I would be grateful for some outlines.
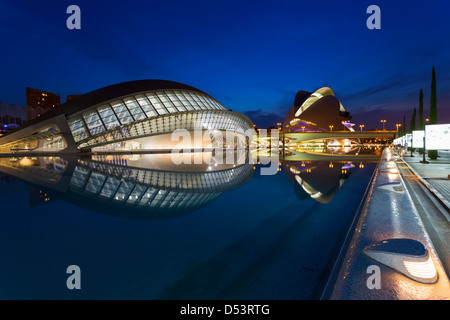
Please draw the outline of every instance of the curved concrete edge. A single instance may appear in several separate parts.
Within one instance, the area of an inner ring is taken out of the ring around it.
[[[343,256],[341,265],[336,266],[334,272],[337,276],[327,285],[329,294],[322,298],[334,300],[444,300],[450,299],[450,282],[438,257],[399,172],[393,156],[389,148],[385,148],[377,168],[366,199],[347,249]],[[426,247],[437,273],[437,280],[432,284],[418,282],[391,268],[371,258],[363,252],[365,248],[381,241],[400,238],[419,241]],[[394,185],[397,190],[393,189]]]

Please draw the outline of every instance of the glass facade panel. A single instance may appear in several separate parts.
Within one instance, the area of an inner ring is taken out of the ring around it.
[[[96,194],[99,193],[99,192],[102,188],[106,178],[103,174],[95,172],[92,172],[92,173],[87,184],[85,188],[85,191]]]
[[[119,201],[123,201],[128,198],[129,195],[134,186],[131,182],[122,182],[116,193],[114,197],[114,200]]]
[[[141,94],[140,95],[136,95],[135,97],[141,108],[142,108],[148,118],[153,117],[158,115],[146,96],[147,95]]]
[[[84,113],[83,112],[83,116],[86,124],[91,134],[91,135],[95,135],[99,133],[103,132],[106,130],[102,123],[102,122],[96,110],[94,110]]]
[[[189,92],[184,92],[181,94],[183,94],[191,105],[194,111],[195,110],[199,110],[201,109],[198,105],[197,101],[191,96]]]
[[[112,198],[116,192],[121,182],[119,179],[111,177],[108,177],[101,191],[99,196],[101,197],[108,198]]]
[[[195,109],[198,110],[202,110],[207,109],[207,108],[202,100],[201,100],[199,95],[195,94],[191,94],[191,96],[194,100],[196,102],[197,106]]]
[[[143,195],[140,200],[138,205],[141,206],[149,205],[147,204],[151,201],[158,191],[159,190],[149,187]]]
[[[90,174],[90,171],[86,169],[79,166],[76,166],[70,182],[70,186],[79,189],[84,189],[84,187]]]
[[[137,184],[129,196],[127,202],[127,204],[134,204],[138,202],[139,201],[146,190],[147,188],[143,186]]]
[[[120,124],[112,109],[109,105],[105,105],[98,108],[98,113],[102,119],[103,122],[108,130],[112,129],[119,126]]]
[[[163,92],[158,92],[157,95],[161,102],[162,102],[169,113],[173,113],[177,112],[177,111],[174,105],[170,100],[168,96]]]
[[[80,115],[77,117],[69,120],[69,126],[75,141],[76,142],[80,141],[88,137],[89,135],[86,128],[85,127],[82,119]]]
[[[187,111],[187,109],[185,105],[186,103],[187,105],[187,101],[185,101],[185,104],[182,102],[174,92],[170,91],[166,91],[166,94],[173,104],[177,110],[177,112],[180,112]]]
[[[134,97],[126,97],[128,98],[124,98],[123,100],[127,107],[130,113],[133,117],[135,120],[139,120],[145,118],[146,116],[142,109]]]
[[[133,119],[124,103],[122,101],[118,100],[111,103],[112,109],[113,107],[114,112],[118,119],[121,124],[125,124],[129,123],[133,121]]]
[[[146,94],[149,100],[159,115],[166,114],[167,112],[163,104],[159,99],[157,94],[153,92]]]
[[[185,95],[180,91],[175,91],[174,93],[176,96],[178,100],[184,106],[186,110],[194,110],[194,109],[192,105],[187,99]]]

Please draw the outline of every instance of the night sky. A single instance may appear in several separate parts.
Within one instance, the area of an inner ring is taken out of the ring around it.
[[[328,85],[354,118],[355,125],[364,124],[366,129],[381,127],[380,119],[387,119],[386,129],[395,129],[395,123],[402,123],[405,115],[408,126],[414,107],[418,107],[420,88],[424,93],[425,117],[428,117],[432,66],[437,69],[438,123],[450,123],[450,24],[448,20],[450,4],[447,0],[437,1],[300,1],[166,1],[8,1],[0,4],[1,71],[0,102],[25,105],[25,90],[27,86],[61,94],[63,103],[67,94],[82,94],[111,84],[140,79],[163,79],[181,82],[195,87],[213,96],[229,109],[248,115],[257,126],[266,127],[281,121],[293,103],[296,92],[300,90],[312,91]],[[81,10],[81,30],[69,30],[66,26],[67,6],[77,4]],[[367,6],[377,4],[381,10],[381,30],[369,30],[366,26]]]

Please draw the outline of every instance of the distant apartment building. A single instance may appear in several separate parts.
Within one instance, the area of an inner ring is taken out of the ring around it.
[[[26,90],[27,117],[28,121],[33,119],[52,109],[53,108],[57,107],[61,104],[61,100],[60,95],[33,88],[27,87]]]

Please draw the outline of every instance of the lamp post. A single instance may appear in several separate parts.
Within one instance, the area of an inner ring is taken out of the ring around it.
[[[397,134],[399,131],[399,127],[402,125],[400,124],[396,124],[397,130]]]
[[[330,130],[332,133],[333,125],[328,126],[330,127]]]
[[[385,126],[386,120],[380,120],[381,123],[383,123],[383,132],[385,130]]]
[[[278,130],[281,131],[281,123],[277,123]]]
[[[425,135],[425,131],[424,129],[423,145],[423,158],[420,162],[420,163],[427,164],[430,162],[426,161],[425,155],[426,153],[426,142],[425,144],[426,139]],[[430,119],[426,119],[427,121]]]
[[[363,129],[364,125],[359,125],[359,126],[361,130],[362,133]]]

